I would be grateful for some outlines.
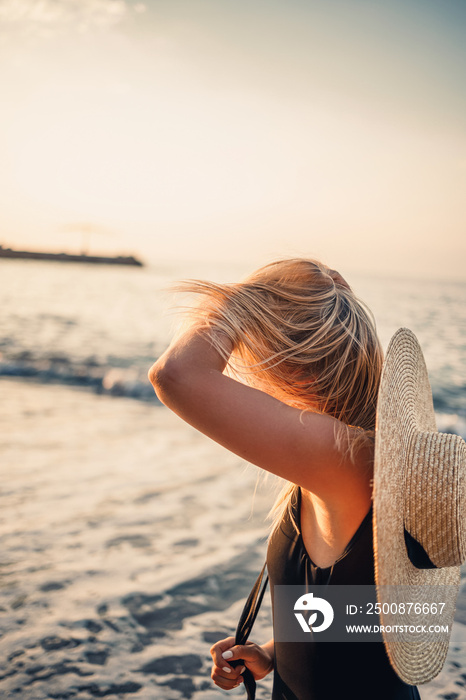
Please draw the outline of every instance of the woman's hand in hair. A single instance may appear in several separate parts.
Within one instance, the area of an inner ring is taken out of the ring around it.
[[[273,640],[262,646],[249,641],[244,645],[235,645],[234,636],[218,641],[210,650],[213,659],[213,663],[211,676],[214,683],[224,690],[228,690],[238,686],[243,681],[242,674],[246,666],[250,670],[255,680],[260,680],[273,670],[274,663],[273,648]],[[242,659],[245,665],[232,666],[229,662]]]
[[[233,345],[227,334],[216,335],[209,329],[192,328],[175,340],[149,371],[149,377],[160,401],[195,428],[243,459],[300,486],[333,503],[349,503],[360,495],[367,482],[367,467],[365,454],[356,464],[347,455],[345,435],[341,445],[337,443],[338,420],[328,415],[301,411],[256,388],[243,384],[223,373]],[[221,352],[217,349],[221,342]]]

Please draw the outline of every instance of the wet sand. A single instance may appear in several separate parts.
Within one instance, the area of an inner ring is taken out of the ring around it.
[[[274,481],[262,482],[253,498],[258,471],[197,433],[164,408],[135,401],[94,395],[89,391],[22,381],[0,380],[0,446],[3,470],[0,521],[2,539],[0,697],[21,699],[127,697],[137,700],[245,696],[242,688],[224,694],[210,682],[210,644],[233,633],[245,599],[264,561],[267,526],[263,519],[275,497]],[[466,700],[466,579],[457,606],[457,619],[445,668],[434,681],[419,687],[423,700],[442,698]],[[267,595],[251,638],[262,644],[272,636],[269,596]],[[258,700],[270,699],[271,677],[258,684]]]

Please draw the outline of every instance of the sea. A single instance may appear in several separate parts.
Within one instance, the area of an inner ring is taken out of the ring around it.
[[[236,282],[252,271],[248,264],[176,262],[139,268],[0,259],[0,540],[0,698],[28,700],[91,700],[102,697],[138,700],[216,700],[221,697],[245,697],[242,686],[224,693],[211,682],[211,645],[234,634],[243,606],[264,561],[269,524],[266,518],[280,484],[190,427],[157,401],[146,373],[168,345],[190,300],[173,294],[170,287],[180,279],[207,279],[220,282]],[[374,314],[384,349],[398,327],[409,327],[420,340],[429,373],[439,429],[466,436],[466,283],[346,274],[349,283]],[[462,582],[447,659],[441,674],[421,688],[422,700],[466,699],[466,566],[462,566]],[[249,639],[263,645],[273,635],[270,597],[267,593]],[[271,699],[272,673],[258,683],[256,700]]]
[[[147,379],[147,370],[167,346],[180,320],[180,311],[187,300],[177,298],[169,289],[179,279],[197,278],[223,282],[237,281],[251,271],[246,264],[216,263],[177,263],[141,268],[0,259],[0,376],[32,379],[43,384],[56,383],[85,387],[94,392],[149,401],[157,401]],[[439,429],[459,433],[466,438],[466,283],[446,280],[386,277],[355,274],[347,277],[354,290],[373,312],[384,349],[395,331],[401,327],[410,328],[417,336],[424,353],[431,383]]]

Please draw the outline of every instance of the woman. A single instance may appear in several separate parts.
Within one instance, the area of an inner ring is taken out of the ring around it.
[[[177,338],[148,373],[159,399],[189,424],[247,461],[286,480],[287,484],[274,508],[275,518],[268,546],[267,559],[273,606],[274,585],[330,584],[335,585],[374,585],[371,515],[373,448],[377,394],[383,357],[371,316],[339,273],[318,262],[302,259],[276,261],[256,271],[242,283],[223,285],[204,282],[184,283],[182,290],[203,294],[190,328]],[[344,698],[420,698],[416,687],[405,684],[391,668],[382,643],[276,643],[235,645],[233,636],[216,643],[211,649],[213,659],[212,680],[225,691],[241,684],[243,668],[228,663],[241,658],[257,681],[274,670],[273,699],[300,700]]]

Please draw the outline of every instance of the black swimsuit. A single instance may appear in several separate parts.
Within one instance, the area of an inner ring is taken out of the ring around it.
[[[392,668],[382,642],[363,642],[317,643],[312,642],[275,642],[275,664],[272,700],[341,700],[355,697],[359,700],[421,700],[417,687],[404,683]],[[300,524],[301,492],[297,487],[297,495],[291,508],[291,514],[287,511],[280,526],[273,534],[267,550],[267,562],[273,607],[275,585],[327,584],[332,585],[375,585],[372,526],[372,506],[338,560],[331,567],[321,568],[313,563],[306,550],[302,538]]]

